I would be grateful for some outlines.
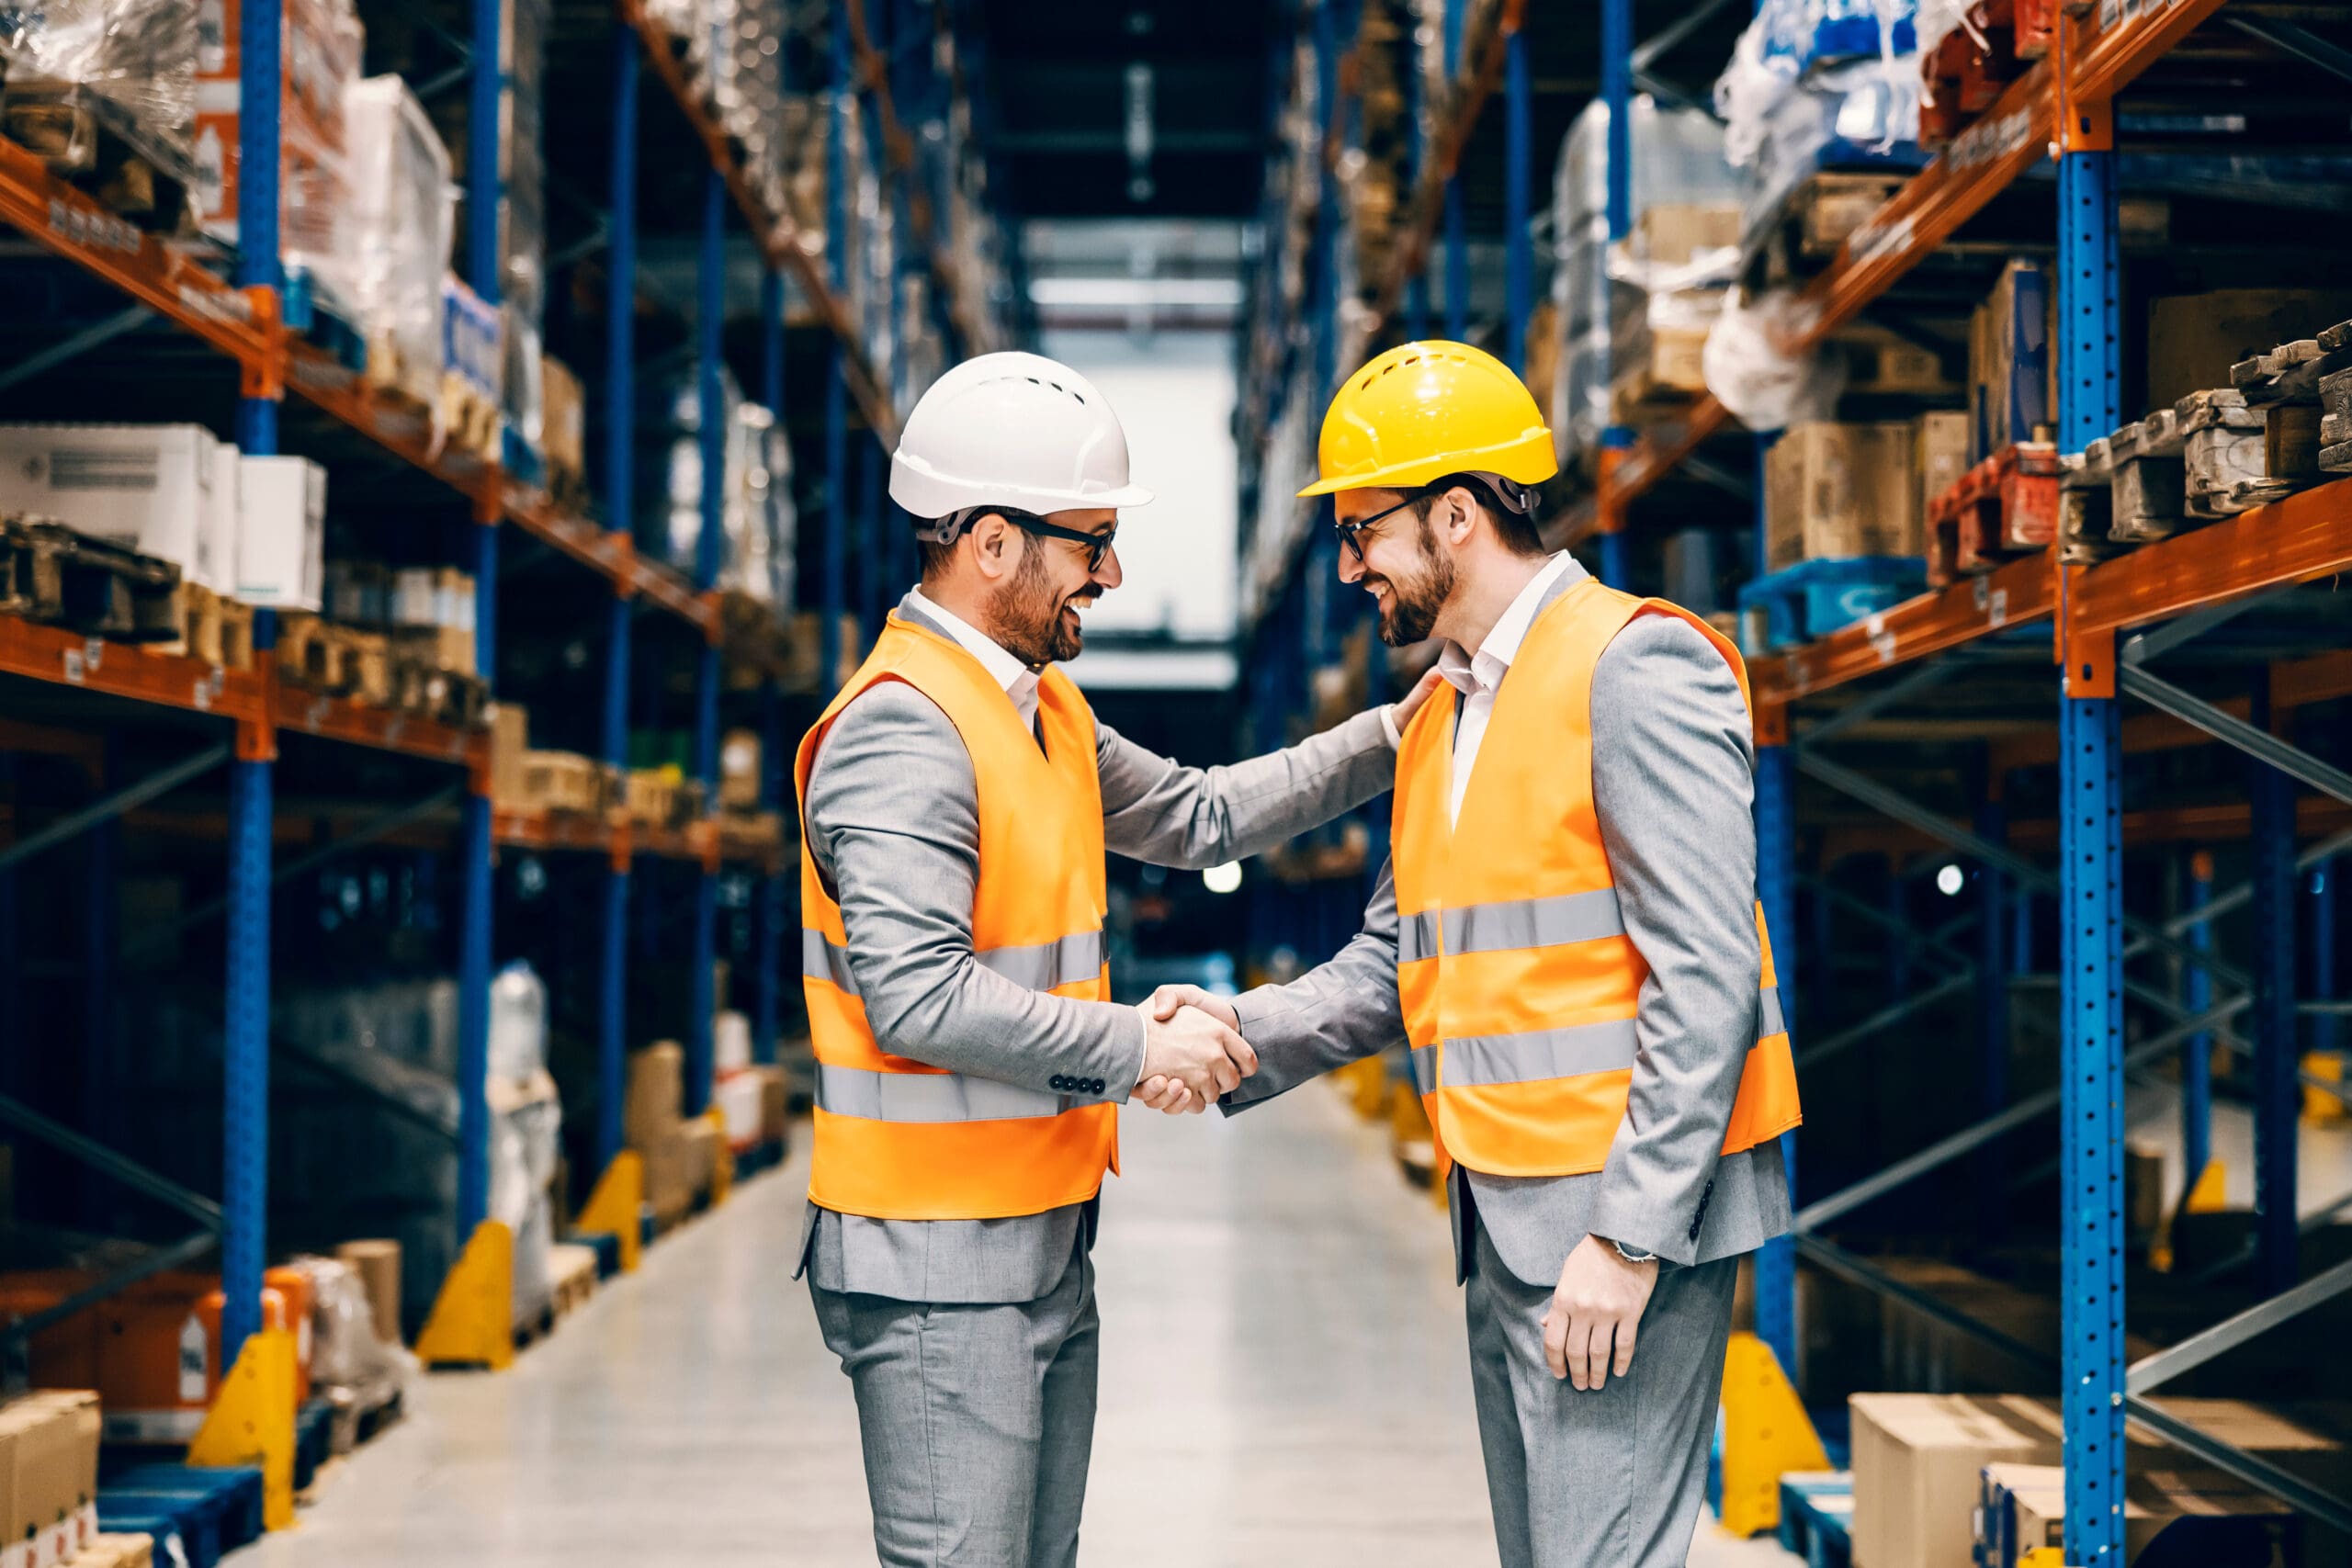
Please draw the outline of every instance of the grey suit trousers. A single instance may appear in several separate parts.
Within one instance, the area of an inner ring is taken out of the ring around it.
[[[1682,1568],[1705,1495],[1710,1444],[1720,1392],[1738,1262],[1736,1257],[1692,1266],[1664,1265],[1642,1319],[1630,1373],[1587,1393],[1553,1377],[1545,1361],[1542,1323],[1554,1286],[1523,1282],[1506,1267],[1481,1223],[1464,1297],[1474,1390],[1501,1568]]]
[[[822,1335],[854,1384],[879,1564],[890,1568],[1073,1568],[1095,1419],[1100,1332],[1091,1264],[1084,1246],[1076,1246],[1058,1285],[1034,1302],[994,1303],[928,1303],[809,1287]]]

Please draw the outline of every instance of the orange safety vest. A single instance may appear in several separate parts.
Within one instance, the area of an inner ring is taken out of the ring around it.
[[[1394,874],[1398,910],[1398,983],[1415,1081],[1434,1128],[1441,1157],[1494,1176],[1556,1176],[1600,1170],[1626,1113],[1636,1052],[1634,1017],[1648,965],[1625,932],[1593,802],[1590,724],[1592,672],[1607,644],[1637,614],[1671,613],[1699,627],[1732,667],[1747,697],[1747,672],[1735,647],[1689,612],[1580,580],[1537,615],[1497,695],[1456,827],[1449,818],[1457,692],[1442,685],[1407,730],[1398,759],[1394,812]],[[1793,1066],[1759,904],[1762,974],[1758,1021],[1722,1150],[1733,1154],[1773,1137],[1801,1122]]]
[[[974,763],[980,841],[971,935],[978,964],[1025,987],[1066,998],[1110,999],[1103,941],[1106,880],[1094,716],[1068,676],[1049,669],[1040,680],[1039,735],[1025,729],[1003,689],[958,645],[893,615],[863,666],[799,744],[795,776],[804,812],[801,857],[804,987],[818,1071],[810,1196],[820,1207],[865,1217],[901,1220],[994,1218],[1035,1213],[1091,1198],[1116,1162],[1116,1106],[1104,1100],[956,1074],[884,1050],[874,1036],[850,966],[842,911],[808,851],[805,797],[819,747],[835,717],[858,695],[882,681],[903,681],[937,705],[956,727]]]

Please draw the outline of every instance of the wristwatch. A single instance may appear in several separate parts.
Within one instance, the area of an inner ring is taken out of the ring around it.
[[[1623,1243],[1604,1237],[1614,1249],[1623,1260],[1629,1264],[1635,1265],[1658,1262],[1658,1254],[1629,1247]]]

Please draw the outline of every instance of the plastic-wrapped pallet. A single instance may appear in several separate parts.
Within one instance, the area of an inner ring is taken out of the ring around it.
[[[1725,127],[1725,152],[1733,165],[1747,172],[1746,212],[1751,220],[1769,210],[1819,166],[1824,151],[1838,143],[1882,153],[1917,141],[1920,87],[1915,0],[1769,0],[1739,39],[1713,95]]]
[[[5,131],[9,138],[43,156],[51,168],[72,175],[101,173],[103,137],[112,137],[159,172],[190,186],[196,177],[192,139],[200,35],[198,6],[140,0],[49,0],[43,5],[0,7],[0,78],[5,86]]]
[[[1631,103],[1633,230],[1621,244],[1609,243],[1607,210],[1608,105],[1597,99],[1581,112],[1565,138],[1555,182],[1554,296],[1562,327],[1564,371],[1554,388],[1553,423],[1564,464],[1596,451],[1606,426],[1627,422],[1622,401],[1637,401],[1647,393],[1693,394],[1703,389],[1699,355],[1738,258],[1741,187],[1724,157],[1722,128],[1699,111],[1662,107],[1644,95]]]
[[[398,75],[369,77],[354,87],[346,104],[351,208],[343,230],[344,269],[368,345],[369,379],[396,389],[429,407],[438,402],[443,365],[443,280],[450,264],[454,237],[450,155],[414,95]]]
[[[729,425],[725,516],[728,547],[718,583],[722,590],[739,592],[763,604],[789,607],[793,602],[797,513],[793,496],[790,448],[772,412],[762,405],[745,402],[735,405]]]

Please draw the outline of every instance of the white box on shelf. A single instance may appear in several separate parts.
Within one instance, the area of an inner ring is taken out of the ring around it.
[[[326,476],[322,467],[304,457],[247,456],[241,460],[242,519],[237,598],[257,606],[319,612],[323,587],[322,541]]]
[[[203,582],[206,520],[212,506],[218,442],[209,430],[198,425],[17,423],[0,425],[0,510],[52,519],[85,535],[170,561],[189,580]]]
[[[718,1012],[714,1019],[714,1068],[719,1075],[747,1070],[752,1065],[752,1034],[749,1018],[740,1010],[728,1010]]]
[[[213,484],[198,549],[200,566],[195,580],[220,595],[235,597],[241,566],[240,545],[243,529],[243,455],[235,446],[222,441],[214,446]]]

